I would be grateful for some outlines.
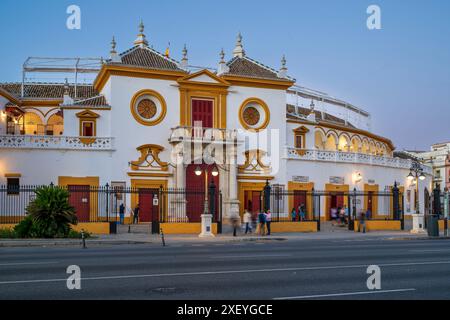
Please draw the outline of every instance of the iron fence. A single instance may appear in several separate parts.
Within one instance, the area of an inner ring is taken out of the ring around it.
[[[286,190],[275,188],[270,191],[270,206],[273,222],[317,221],[320,229],[320,221],[335,221],[342,224],[346,224],[351,231],[354,227],[354,222],[362,219],[369,220],[380,220],[385,221],[392,220],[401,221],[402,228],[404,228],[404,208],[403,195],[399,192],[395,193],[390,191],[382,192],[364,192],[360,191],[344,192],[316,191]]]
[[[158,223],[197,223],[201,221],[201,216],[205,211],[205,204],[208,203],[208,212],[213,215],[213,222],[221,223],[222,197],[220,192],[210,189],[207,196],[208,202],[205,202],[205,191],[192,189],[158,188],[154,189],[125,187],[112,187],[108,185],[98,187],[70,185],[59,187],[69,191],[69,203],[74,207],[78,222],[109,222],[134,223],[139,222],[155,224],[155,231],[159,232]],[[0,223],[13,224],[18,223],[26,217],[28,204],[35,199],[36,191],[40,186],[13,185],[13,186],[0,185]],[[137,207],[139,207],[137,219],[133,219]]]

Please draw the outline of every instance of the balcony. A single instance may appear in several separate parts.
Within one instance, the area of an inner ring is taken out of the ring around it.
[[[286,147],[285,152],[285,158],[293,160],[314,161],[319,161],[341,163],[347,163],[373,165],[396,168],[407,169],[411,169],[411,161],[412,160],[366,154],[346,152],[335,151],[317,150],[299,149],[291,147]],[[432,171],[431,167],[423,166],[424,173],[431,175]]]
[[[170,143],[191,142],[195,143],[214,144],[233,144],[237,141],[238,137],[238,131],[234,129],[217,129],[213,128],[193,127],[185,127],[181,126],[179,127],[173,128],[169,140]]]
[[[104,151],[114,151],[113,143],[115,138],[107,137],[80,137],[60,136],[38,135],[0,135],[0,149],[32,149],[55,150],[81,150]],[[88,144],[86,143],[86,138],[93,142]]]

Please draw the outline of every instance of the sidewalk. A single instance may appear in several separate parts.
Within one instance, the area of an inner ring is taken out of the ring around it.
[[[342,232],[295,233],[279,233],[268,236],[264,236],[239,234],[236,238],[229,234],[221,234],[211,238],[199,238],[198,235],[165,235],[164,238],[166,245],[183,244],[201,244],[255,241],[259,242],[268,241],[291,241],[316,240],[366,241],[381,240],[419,240],[431,239],[425,234],[412,234],[407,231],[376,231],[365,233],[360,233],[343,230]],[[104,235],[100,235],[90,239],[86,239],[86,246],[105,246],[120,245],[149,244],[162,245],[162,241],[161,236],[157,234],[137,233],[119,233],[121,234]],[[79,239],[0,239],[0,247],[31,247],[70,246],[82,246],[82,241]],[[442,236],[440,239],[445,240]]]

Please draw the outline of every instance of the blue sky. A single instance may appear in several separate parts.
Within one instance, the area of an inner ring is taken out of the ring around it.
[[[0,81],[19,81],[21,77],[21,66],[27,56],[82,56],[87,57],[108,56],[112,34],[116,37],[119,51],[128,49],[135,38],[140,18],[144,20],[147,37],[156,50],[164,51],[169,41],[171,45],[171,55],[179,60],[183,43],[188,45],[190,64],[216,67],[219,51],[223,47],[229,58],[234,45],[237,32],[242,31],[247,56],[279,69],[281,54],[286,54],[289,72],[301,85],[323,91],[361,107],[372,114],[374,132],[392,139],[398,149],[428,149],[431,144],[450,140],[450,2],[441,0],[426,1],[412,0],[360,0],[234,1],[192,0],[188,1],[114,0],[45,0],[35,1],[1,0],[0,5],[0,31],[3,47],[0,51]],[[382,14],[382,30],[369,31],[366,26],[366,8],[372,4],[380,5]],[[71,3],[81,7],[82,19],[81,30],[67,30],[66,25],[66,9]]]

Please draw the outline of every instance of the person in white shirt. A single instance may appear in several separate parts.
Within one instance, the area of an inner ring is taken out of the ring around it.
[[[249,233],[248,232],[252,233],[252,217],[250,212],[247,211],[249,210],[245,210],[244,217],[243,215],[243,220],[245,224],[245,234]]]

